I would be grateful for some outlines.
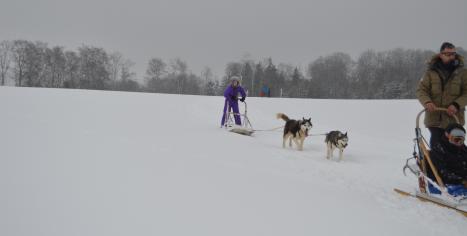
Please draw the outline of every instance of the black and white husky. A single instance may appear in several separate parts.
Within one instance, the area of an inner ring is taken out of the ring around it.
[[[295,120],[291,119],[286,115],[282,113],[278,113],[277,115],[277,119],[281,119],[285,121],[286,123],[284,127],[283,136],[283,148],[285,148],[287,139],[289,140],[289,146],[292,147],[292,140],[294,141],[299,151],[303,150],[303,145],[304,141],[312,127],[311,118],[307,119],[303,118],[302,120]]]
[[[327,146],[327,153],[326,158],[329,159],[333,156],[333,152],[336,148],[339,149],[339,161],[341,161],[343,156],[343,152],[346,147],[347,147],[348,143],[348,140],[347,131],[344,135],[342,132],[338,131],[332,131],[326,134],[325,142]]]

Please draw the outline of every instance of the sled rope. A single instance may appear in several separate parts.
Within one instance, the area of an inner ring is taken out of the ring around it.
[[[320,134],[311,134],[307,136],[323,136],[329,134],[327,133],[322,133]]]
[[[285,126],[281,126],[279,127],[278,127],[270,129],[257,130],[253,130],[256,131],[262,132],[267,131],[275,131],[284,127]]]
[[[253,131],[258,132],[265,132],[276,131],[285,127],[286,126],[279,126],[281,127],[277,127],[270,129],[266,129],[258,130],[254,129]],[[329,133],[322,133],[318,134],[310,134],[307,136],[319,136],[326,135]]]

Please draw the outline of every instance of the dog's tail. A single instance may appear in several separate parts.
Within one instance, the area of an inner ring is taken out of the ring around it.
[[[282,113],[277,113],[276,117],[278,118],[276,119],[282,119],[287,122],[288,121],[290,120],[288,116]]]

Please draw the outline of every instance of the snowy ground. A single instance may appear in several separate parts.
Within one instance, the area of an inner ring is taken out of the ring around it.
[[[392,188],[414,189],[416,178],[402,175],[402,166],[413,150],[415,117],[421,107],[415,100],[379,101],[247,98],[250,119],[255,129],[268,129],[281,126],[284,122],[275,118],[276,112],[283,112],[292,118],[311,117],[314,127],[312,134],[319,134],[334,130],[348,131],[350,143],[341,162],[325,159],[324,136],[313,136],[305,141],[304,152],[282,147],[281,132],[258,132],[252,137],[227,132],[219,127],[223,99],[219,97],[187,96],[137,93],[0,87],[0,236],[41,235],[47,236],[80,235],[268,235],[464,235],[467,228],[467,218],[451,210],[397,195]]]

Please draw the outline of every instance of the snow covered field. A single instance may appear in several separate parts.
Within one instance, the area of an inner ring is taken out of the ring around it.
[[[255,235],[425,235],[466,235],[467,219],[454,211],[398,195],[393,191],[394,187],[410,190],[414,188],[416,178],[402,175],[402,166],[413,150],[415,117],[421,107],[416,100],[327,100],[260,98],[248,98],[249,117],[255,129],[270,129],[285,124],[274,117],[277,112],[283,112],[292,118],[311,117],[314,127],[311,134],[320,134],[334,130],[348,131],[350,143],[342,162],[337,162],[337,151],[332,161],[325,160],[324,136],[313,136],[305,141],[304,151],[282,147],[281,131],[257,132],[251,137],[230,133],[219,127],[223,98],[215,97],[54,89],[0,87],[0,235],[8,236],[117,235]]]

